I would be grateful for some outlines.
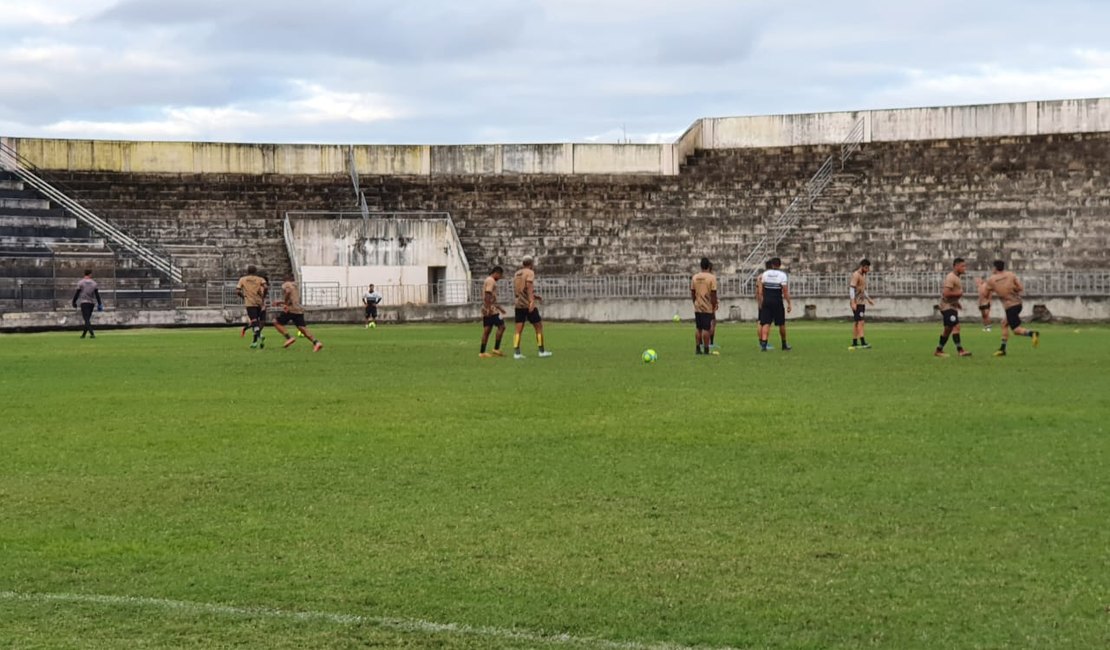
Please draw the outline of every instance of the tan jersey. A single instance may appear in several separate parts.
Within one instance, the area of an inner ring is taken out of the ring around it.
[[[1024,288],[1020,281],[1015,274],[1009,271],[995,271],[984,285],[991,287],[990,290],[996,294],[1002,303],[1004,308],[1008,308],[1022,304],[1021,294]]]
[[[694,295],[694,310],[698,313],[713,313],[715,310],[712,293],[718,290],[717,281],[715,275],[707,271],[701,271],[693,276],[691,282],[691,289]]]
[[[989,282],[985,281],[978,284],[978,302],[980,306],[985,305],[989,305],[992,290],[990,287]]]
[[[299,290],[297,284],[292,281],[285,281],[282,286],[284,309],[287,313],[296,314],[304,314],[304,309],[300,301]]]
[[[534,285],[535,275],[534,271],[530,268],[525,267],[520,269],[514,274],[513,283],[514,296],[515,300],[514,305],[515,309],[529,309],[532,305],[529,304],[529,295],[528,286],[533,284],[533,289],[532,293],[534,296]]]
[[[852,275],[850,281],[850,287],[855,289],[856,293],[854,303],[856,305],[864,304],[867,298],[866,287],[867,283],[866,274],[857,269]]]
[[[497,280],[492,276],[488,276],[483,283],[483,304],[481,314],[483,316],[490,316],[498,314],[497,303]],[[485,301],[485,295],[490,294],[493,297],[488,306]]]
[[[961,276],[953,271],[948,274],[944,281],[939,306],[941,311],[954,310],[960,309],[959,300],[963,292]],[[951,292],[955,295],[949,299],[944,296],[944,292]]]
[[[262,277],[254,275],[246,275],[239,279],[237,287],[242,293],[245,306],[250,307],[264,307],[266,287],[266,281]]]

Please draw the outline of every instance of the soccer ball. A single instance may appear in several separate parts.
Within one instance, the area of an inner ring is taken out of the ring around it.
[[[642,354],[641,358],[644,363],[654,363],[658,357],[656,351],[653,349],[646,349]]]
[[[676,322],[676,323],[681,321],[679,314],[675,314],[673,317],[673,321]]]

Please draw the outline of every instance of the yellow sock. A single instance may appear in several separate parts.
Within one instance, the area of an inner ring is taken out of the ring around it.
[[[538,347],[542,349],[544,347],[543,338],[543,334],[541,333],[537,333],[536,338],[537,336],[537,343]]]
[[[521,336],[519,333],[515,333],[513,339],[513,345],[514,349],[519,349],[520,347],[520,340]]]

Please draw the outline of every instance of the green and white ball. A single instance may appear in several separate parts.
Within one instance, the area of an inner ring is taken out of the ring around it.
[[[680,322],[681,320],[680,315],[678,314],[674,314],[673,319],[674,322]]]
[[[653,349],[648,349],[643,351],[641,359],[645,363],[653,363],[657,361],[658,357],[657,352]]]

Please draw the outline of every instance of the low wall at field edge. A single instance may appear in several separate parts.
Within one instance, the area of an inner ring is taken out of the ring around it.
[[[540,307],[545,320],[600,323],[641,322],[668,322],[677,314],[683,323],[694,320],[689,300],[629,299],[597,300],[554,301]],[[109,329],[117,328],[237,326],[245,322],[243,310],[228,308],[186,308],[171,310],[110,310],[94,314],[94,327]],[[1038,318],[1061,322],[1110,323],[1110,297],[1073,297],[1028,301],[1022,314],[1024,320],[1033,321],[1035,308],[1047,310],[1047,317],[1038,313]],[[479,305],[404,305],[382,307],[378,321],[385,324],[452,322],[478,322]],[[0,313],[0,333],[60,330],[80,330],[82,321],[75,309],[57,311]],[[934,309],[935,299],[922,297],[882,300],[868,310],[868,320],[916,322],[939,320]],[[787,319],[848,320],[850,316],[846,298],[814,298],[797,300]],[[315,323],[363,323],[362,309],[342,308],[310,308],[306,316],[310,327]],[[724,300],[718,313],[720,322],[753,322],[756,316],[754,300]],[[979,314],[972,303],[961,316],[970,327],[979,323]],[[996,304],[991,315],[997,325],[1003,314]]]
[[[393,176],[630,174],[675,175],[695,149],[785,147],[841,143],[858,120],[863,120],[862,142],[886,142],[1042,135],[1110,131],[1110,97],[976,105],[758,116],[703,118],[696,121],[672,144],[612,144],[588,143],[455,145],[349,145],[107,141],[5,137],[2,141],[43,170],[166,173],[330,175],[348,173],[348,158],[352,152],[359,174]]]

